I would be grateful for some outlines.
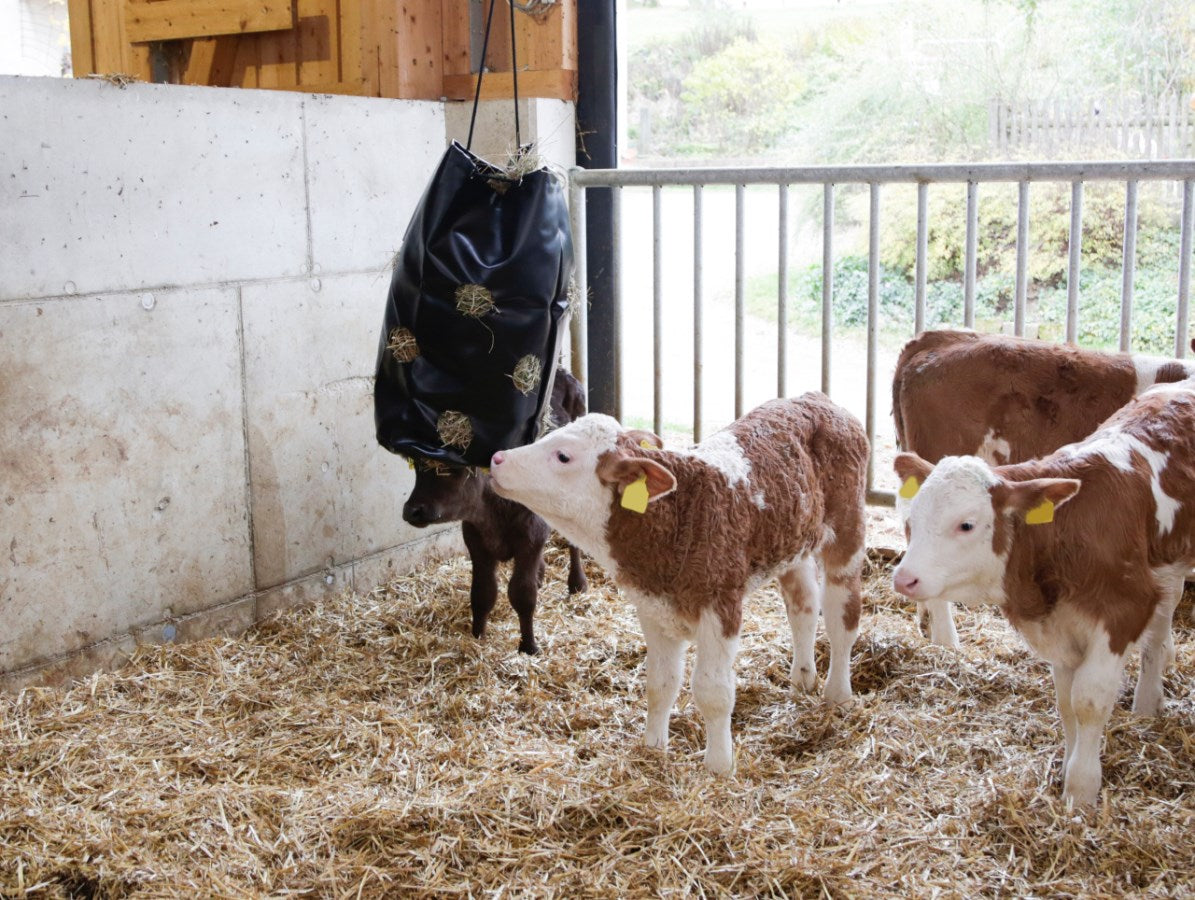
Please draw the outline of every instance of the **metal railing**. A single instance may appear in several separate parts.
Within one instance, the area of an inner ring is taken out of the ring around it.
[[[874,471],[877,400],[876,369],[879,328],[881,186],[899,184],[917,186],[917,223],[913,322],[915,334],[924,330],[926,316],[929,184],[966,184],[966,210],[963,279],[963,327],[975,327],[980,184],[1017,183],[1018,207],[1012,331],[1020,337],[1025,331],[1029,279],[1030,185],[1035,182],[1072,183],[1067,275],[1066,341],[1074,343],[1077,336],[1083,195],[1085,182],[1119,182],[1125,185],[1123,259],[1119,341],[1121,350],[1129,349],[1132,323],[1139,185],[1143,180],[1181,183],[1182,196],[1174,352],[1177,357],[1186,357],[1195,187],[1195,160],[1167,161],[1007,163],[963,165],[831,166],[796,168],[742,168],[569,170],[569,190],[575,246],[586,247],[586,189],[613,188],[614,232],[620,231],[622,187],[652,188],[653,254],[653,426],[658,433],[663,425],[661,335],[663,331],[662,292],[661,195],[664,187],[689,187],[693,193],[693,323],[693,439],[702,437],[703,188],[716,185],[735,187],[734,360],[734,417],[744,413],[744,199],[747,186],[772,185],[778,189],[777,396],[787,395],[787,307],[789,216],[788,194],[790,185],[820,185],[823,190],[822,255],[821,390],[831,397],[832,319],[836,188],[846,185],[867,186],[869,193],[865,427],[873,448],[868,474],[868,502],[891,506],[894,494],[874,489]],[[588,385],[587,310],[584,303],[576,311],[570,328],[574,372]],[[617,325],[623,303],[618,244],[615,240],[613,297],[597,308]],[[577,253],[576,277],[583,297],[588,297],[588,267],[584,252]]]

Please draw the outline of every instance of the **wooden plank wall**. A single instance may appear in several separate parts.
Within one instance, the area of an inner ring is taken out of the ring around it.
[[[406,99],[472,99],[476,76],[471,65],[469,0],[291,0],[289,29],[206,36],[160,43],[170,50],[172,79],[188,84],[355,94]],[[68,0],[75,70],[79,75],[119,73],[151,81],[150,42],[129,42],[128,4],[175,3],[179,0]],[[520,95],[576,99],[576,0],[561,0],[539,16],[516,13]],[[512,91],[509,10],[504,0],[482,0],[498,3],[483,87],[484,97],[509,97]]]

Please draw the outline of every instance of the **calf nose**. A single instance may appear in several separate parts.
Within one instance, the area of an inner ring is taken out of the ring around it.
[[[409,502],[403,506],[403,519],[408,523],[417,527],[425,527],[432,521],[428,511],[423,504]]]
[[[899,593],[907,597],[915,599],[920,582],[919,578],[902,571],[899,569],[894,573],[893,580],[894,589]]]
[[[491,459],[491,468],[499,466],[505,461],[504,454],[500,451],[494,454]]]

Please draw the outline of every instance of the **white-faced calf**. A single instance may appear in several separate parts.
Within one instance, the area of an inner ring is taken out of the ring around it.
[[[893,379],[893,411],[898,447],[935,463],[945,456],[976,455],[994,466],[1041,458],[1067,444],[1085,439],[1106,419],[1135,396],[1155,384],[1180,381],[1195,375],[1195,365],[1189,362],[1127,353],[1104,353],[1041,341],[963,331],[926,331],[907,343],[899,356]],[[949,646],[959,645],[949,604],[935,601],[925,604],[931,641]],[[898,498],[898,509],[904,514],[906,503]]]
[[[894,467],[911,494],[906,527],[908,550],[894,573],[894,588],[918,602],[937,600],[998,605],[1031,647],[1052,666],[1065,738],[1064,796],[1082,805],[1096,802],[1102,778],[1100,759],[1102,736],[1116,698],[1127,653],[1140,643],[1143,661],[1132,708],[1143,715],[1159,711],[1165,646],[1184,575],[1195,561],[1195,383],[1185,382],[1151,388],[1108,419],[1096,433],[1041,460],[993,468],[976,457],[946,457],[936,467],[913,454],[899,454]]]
[[[490,464],[496,491],[533,509],[562,534],[596,558],[635,605],[647,644],[647,745],[666,748],[669,718],[681,683],[685,647],[697,644],[691,688],[706,727],[706,767],[721,774],[734,768],[730,724],[735,692],[734,660],[737,653],[745,595],[778,575],[793,636],[792,682],[804,690],[815,688],[814,642],[818,609],[823,606],[831,656],[823,696],[834,703],[851,696],[849,660],[860,617],[867,440],[858,422],[819,393],[766,403],[690,450],[670,451],[647,445],[609,416],[590,414],[526,447],[496,454]]]
[[[403,508],[403,519],[416,527],[459,520],[471,562],[472,574],[471,589],[472,635],[481,639],[498,594],[497,563],[513,560],[507,596],[519,619],[521,636],[518,651],[533,655],[539,651],[534,634],[534,614],[545,571],[543,548],[551,534],[548,525],[531,511],[494,493],[489,476],[479,470],[424,460],[416,460],[416,483]],[[585,413],[584,389],[568,372],[557,369],[551,401],[552,422],[562,424]],[[578,550],[570,546],[569,593],[584,591],[588,586]]]

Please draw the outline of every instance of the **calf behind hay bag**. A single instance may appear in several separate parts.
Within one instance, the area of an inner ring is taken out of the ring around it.
[[[375,390],[375,419],[378,442],[391,452],[457,464],[486,466],[494,451],[533,442],[550,396],[568,305],[568,288],[573,266],[571,234],[562,183],[545,168],[516,176],[488,163],[454,141],[443,158],[409,224],[392,277],[378,349]]]

